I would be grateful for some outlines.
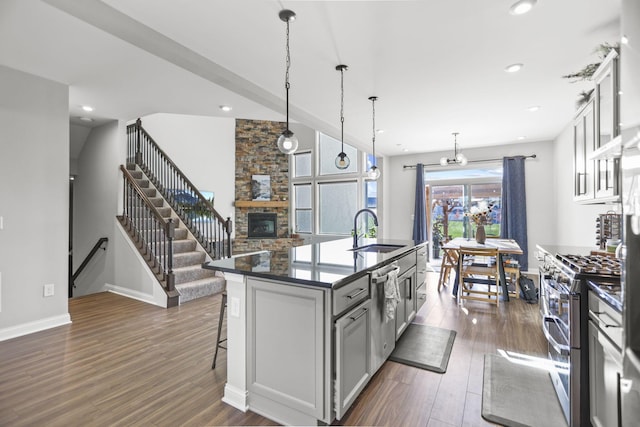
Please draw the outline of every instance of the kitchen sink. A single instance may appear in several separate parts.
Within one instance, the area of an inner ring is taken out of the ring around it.
[[[351,250],[355,252],[370,252],[385,253],[394,251],[399,249],[405,247],[404,245],[382,244],[372,244],[352,249]]]

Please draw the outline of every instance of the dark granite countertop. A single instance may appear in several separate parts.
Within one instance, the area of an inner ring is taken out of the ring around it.
[[[595,292],[597,296],[615,310],[621,314],[623,309],[622,297],[620,292],[621,288],[619,284],[603,283],[596,281],[592,281],[590,280],[587,282],[588,288]]]
[[[203,268],[305,285],[327,288],[337,288],[368,273],[373,270],[391,262],[417,247],[427,243],[410,240],[378,239],[360,239],[358,243],[359,247],[375,244],[384,245],[399,245],[403,247],[389,252],[352,252],[352,238],[345,239],[335,240],[295,247],[286,250],[268,251],[235,256],[202,264]]]

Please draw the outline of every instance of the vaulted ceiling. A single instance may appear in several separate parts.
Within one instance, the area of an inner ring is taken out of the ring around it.
[[[377,152],[388,155],[453,149],[452,132],[459,132],[458,143],[465,148],[554,139],[571,120],[579,93],[592,85],[588,82],[573,83],[561,77],[599,60],[594,51],[599,44],[619,41],[620,0],[538,0],[531,12],[516,17],[508,12],[514,0],[396,1],[94,0],[1,0],[0,5],[0,64],[67,84],[70,88],[70,115],[72,123],[91,127],[110,119],[130,120],[156,112],[273,120],[284,120],[285,24],[277,17],[280,9],[292,9],[298,17],[291,25],[291,69],[290,116],[293,120],[340,138],[340,73],[334,69],[339,64],[349,65],[344,77],[344,141],[365,149],[371,147],[372,114],[369,96],[376,95],[376,127],[385,131],[376,137]],[[505,73],[506,65],[524,63],[521,72]],[[86,103],[96,108],[90,114],[79,109]],[[92,117],[93,123],[77,121],[80,116]],[[234,107],[230,112],[220,111],[221,104]]]

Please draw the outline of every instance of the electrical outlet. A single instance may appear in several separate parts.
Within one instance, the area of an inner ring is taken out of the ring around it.
[[[45,284],[43,290],[43,296],[46,297],[54,296],[54,284]]]
[[[240,315],[240,302],[239,298],[236,297],[232,297],[230,303],[231,301],[230,308],[230,315],[233,317],[239,317]]]

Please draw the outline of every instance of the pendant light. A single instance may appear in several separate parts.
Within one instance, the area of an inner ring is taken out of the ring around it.
[[[459,165],[463,166],[467,164],[468,160],[464,154],[458,152],[457,138],[458,132],[451,133],[454,137],[454,157],[450,159],[445,156],[440,159],[440,163],[442,166],[453,165]]]
[[[344,151],[344,88],[343,81],[344,71],[348,69],[346,65],[336,65],[336,70],[340,71],[341,75],[341,107],[340,111],[341,131],[341,151],[338,155],[335,160],[335,164],[338,169],[343,170],[348,168],[350,164],[350,160]]]
[[[373,157],[373,163],[371,167],[367,173],[368,178],[371,180],[377,180],[380,176],[381,172],[376,166],[375,143],[376,128],[375,125],[375,101],[377,101],[377,96],[372,96],[368,98],[372,103],[372,122],[373,126],[372,131],[373,131],[372,135]]]
[[[293,11],[286,9],[279,11],[279,18],[286,23],[286,66],[285,79],[286,101],[286,128],[279,137],[277,142],[278,148],[283,154],[292,154],[298,149],[298,139],[289,128],[289,91],[290,87],[289,78],[289,71],[291,63],[290,57],[289,34],[289,24],[295,20],[296,15]]]

